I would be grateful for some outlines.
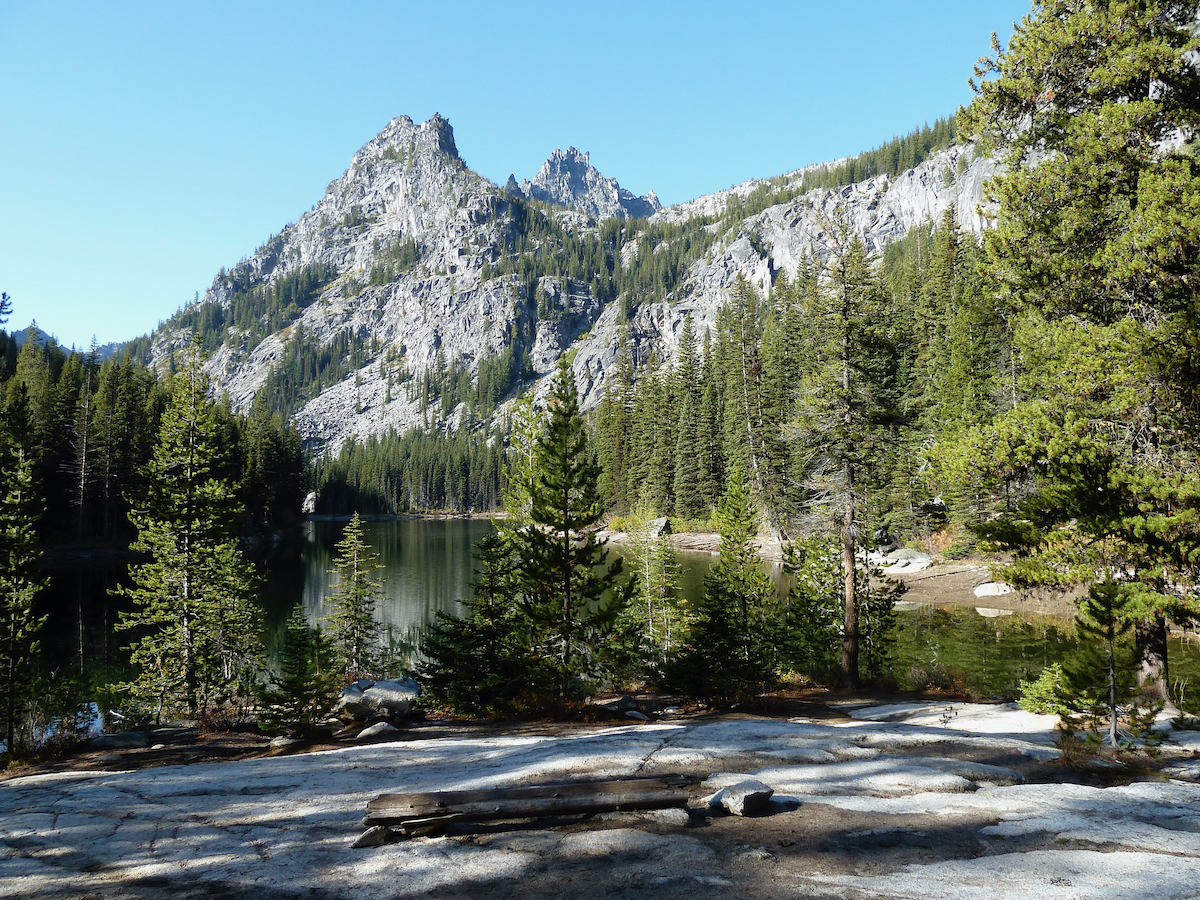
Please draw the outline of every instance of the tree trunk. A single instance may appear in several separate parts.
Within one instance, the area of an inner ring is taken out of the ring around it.
[[[853,468],[847,463],[846,468],[847,489],[842,530],[843,542],[843,555],[842,562],[844,581],[844,626],[842,652],[842,676],[843,686],[848,689],[857,689],[859,685],[858,665],[859,643],[856,588],[856,562],[854,530],[854,493],[848,488],[852,484]]]
[[[1168,634],[1164,615],[1159,615],[1139,621],[1135,627],[1136,644],[1139,662],[1137,677],[1142,697],[1152,702],[1169,702]]]

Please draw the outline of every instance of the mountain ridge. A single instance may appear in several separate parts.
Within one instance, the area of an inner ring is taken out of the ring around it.
[[[657,204],[653,193],[637,199],[593,168],[587,153],[555,150],[534,179],[500,187],[469,169],[459,156],[449,121],[437,114],[423,124],[398,116],[361,148],[315,206],[229,270],[220,272],[203,298],[156,330],[144,345],[148,360],[161,368],[198,327],[211,345],[206,370],[237,411],[248,411],[261,394],[289,415],[312,450],[336,450],[348,439],[425,426],[454,431],[475,414],[464,396],[485,368],[507,359],[502,394],[481,413],[490,417],[494,403],[552,372],[559,356],[570,349],[584,410],[595,406],[615,371],[618,324],[628,317],[634,360],[673,358],[683,318],[690,312],[699,332],[712,323],[739,273],[764,294],[780,270],[792,275],[805,252],[823,253],[822,221],[841,209],[874,252],[955,203],[962,227],[977,233],[985,224],[976,210],[993,163],[969,147],[955,146],[936,152],[912,169],[836,188],[802,190],[806,176],[837,163],[805,167],[775,179],[755,180],[640,217],[630,211]],[[597,211],[624,211],[597,220]]]

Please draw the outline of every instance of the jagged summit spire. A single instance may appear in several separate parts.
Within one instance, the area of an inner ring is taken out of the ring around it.
[[[518,192],[524,196],[580,210],[598,219],[649,216],[661,208],[656,196],[651,192],[640,198],[620,186],[615,178],[605,178],[590,162],[590,152],[582,152],[570,145],[565,153],[561,148],[556,148],[533,179],[521,181]],[[505,188],[511,193],[516,193],[510,185]]]

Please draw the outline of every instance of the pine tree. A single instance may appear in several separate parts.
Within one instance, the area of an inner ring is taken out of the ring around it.
[[[1200,84],[1194,4],[1043,0],[1016,28],[1006,49],[994,42],[992,56],[980,61],[976,101],[960,117],[967,132],[999,148],[1006,170],[988,184],[997,205],[997,225],[985,235],[984,269],[1012,325],[1011,406],[992,426],[970,433],[963,441],[964,466],[977,473],[1000,472],[1018,488],[1015,508],[983,530],[985,537],[1017,557],[1003,577],[1023,584],[1097,581],[1106,570],[1128,571],[1146,674],[1166,699],[1166,619],[1185,620],[1196,613],[1196,560],[1200,554],[1200,377],[1200,216],[1200,171],[1193,148],[1200,117]]]
[[[488,534],[477,545],[474,556],[481,565],[475,581],[467,615],[461,618],[441,612],[421,646],[425,661],[418,674],[426,694],[436,702],[445,703],[458,712],[470,714],[500,714],[512,712],[547,686],[546,674],[538,670],[531,652],[531,627],[518,602],[519,583],[516,578],[516,563],[507,542],[498,534]]]
[[[522,602],[527,616],[539,631],[540,652],[555,672],[555,692],[559,703],[575,699],[603,676],[597,653],[634,588],[633,582],[621,584],[622,567],[619,557],[608,564],[604,543],[596,538],[593,528],[603,514],[598,487],[600,471],[589,450],[579,410],[575,381],[565,358],[561,358],[548,398],[548,420],[536,446],[529,524],[505,524],[506,537],[520,563]]]
[[[1067,713],[1063,718],[1064,727],[1069,730],[1083,727],[1095,733],[1107,729],[1102,741],[1115,748],[1121,745],[1123,732],[1127,743],[1148,735],[1161,703],[1140,710],[1136,652],[1127,637],[1133,625],[1132,617],[1136,610],[1129,592],[1110,578],[1090,587],[1088,595],[1080,601],[1075,623],[1080,646],[1063,664]]]
[[[696,339],[690,312],[684,320],[675,375],[678,416],[675,431],[673,490],[676,515],[686,520],[693,520],[701,516],[706,510],[701,491],[701,458],[697,451],[701,444],[700,423],[701,405],[700,364]]]
[[[807,295],[807,317],[815,334],[812,363],[801,387],[796,418],[790,426],[802,459],[808,518],[814,529],[837,532],[841,545],[844,613],[843,628],[842,677],[845,688],[859,686],[860,602],[863,589],[857,558],[864,545],[861,535],[868,532],[864,506],[871,480],[884,466],[888,448],[884,434],[893,415],[886,390],[886,373],[891,350],[880,329],[887,318],[882,314],[882,291],[877,275],[860,237],[842,220],[834,220],[826,230],[831,240],[821,283]]]
[[[5,429],[0,434],[0,703],[7,753],[14,753],[22,736],[19,726],[32,701],[32,688],[39,651],[37,636],[47,617],[34,615],[33,600],[47,582],[38,571],[39,552],[33,525],[43,510],[34,479],[32,459],[26,448],[30,430],[28,402],[25,392],[21,390],[10,396],[5,413]]]
[[[233,486],[213,474],[225,467],[212,402],[207,396],[208,382],[201,369],[202,359],[198,339],[184,356],[182,371],[174,377],[169,404],[162,418],[158,441],[145,472],[147,493],[131,517],[139,533],[133,548],[151,555],[151,561],[131,568],[132,586],[116,591],[132,601],[135,611],[121,615],[119,628],[142,633],[130,647],[139,675],[126,689],[159,720],[164,713],[183,709],[193,719],[249,688],[248,678],[261,651],[260,614],[253,597],[257,578],[237,548],[235,527],[239,512]]]
[[[727,490],[714,514],[722,537],[719,561],[705,577],[703,596],[675,677],[692,690],[709,695],[732,699],[755,693],[772,677],[777,661],[771,634],[775,624],[774,586],[762,566],[754,539],[757,529],[757,513],[743,469],[736,465],[729,477]]]
[[[338,576],[337,584],[329,600],[331,611],[327,617],[329,637],[334,648],[339,666],[345,677],[351,680],[369,677],[374,673],[378,657],[380,626],[376,618],[376,601],[381,592],[375,573],[378,569],[377,557],[364,540],[361,520],[356,512],[346,529],[341,540],[336,546],[333,574]]]
[[[310,627],[303,609],[298,605],[288,619],[283,647],[280,652],[280,670],[272,679],[275,690],[261,692],[258,722],[267,732],[278,732],[293,729],[303,734],[309,734],[330,716],[336,705],[342,676],[335,665],[333,646],[319,627]]]

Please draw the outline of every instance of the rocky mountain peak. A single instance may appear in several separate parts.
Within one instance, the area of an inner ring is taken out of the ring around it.
[[[418,126],[407,115],[392,119],[380,133],[359,150],[354,159],[354,164],[361,165],[379,157],[396,158],[406,158],[424,155],[442,156],[461,164],[450,122],[436,112],[430,119]]]
[[[554,150],[532,181],[525,179],[519,186],[519,193],[527,197],[583,211],[599,220],[607,218],[646,217],[662,208],[653,190],[640,198],[621,187],[615,178],[605,178],[590,162],[590,152],[581,152],[572,146],[565,153],[559,148]],[[510,179],[510,183],[505,189],[514,194],[515,179]]]

